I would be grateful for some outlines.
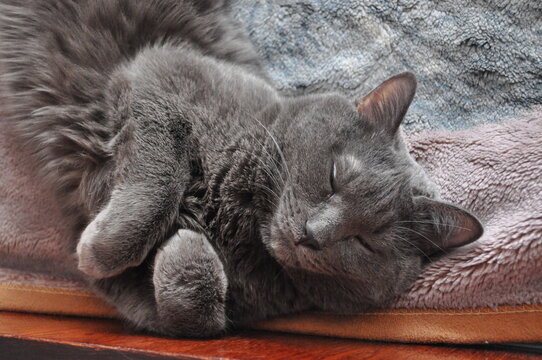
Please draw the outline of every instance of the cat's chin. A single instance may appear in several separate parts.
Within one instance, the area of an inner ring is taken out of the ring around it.
[[[341,270],[334,264],[339,256],[337,246],[320,249],[316,249],[298,244],[300,238],[289,232],[276,227],[271,229],[269,236],[263,236],[263,241],[271,255],[284,267],[306,272],[308,274],[314,274],[321,276],[341,277],[345,279],[350,279],[356,282],[356,279],[363,278],[364,274],[358,272],[358,267],[354,266]],[[356,253],[356,257],[357,261],[365,261],[364,255],[355,248],[350,248],[351,252]]]
[[[295,237],[284,234],[276,227],[264,241],[272,257],[281,265],[296,288],[317,308],[321,310],[342,313],[364,312],[373,308],[385,306],[391,302],[414,282],[422,268],[414,262],[402,265],[387,263],[386,258],[379,258],[376,254],[369,258],[356,258],[366,264],[356,267],[352,267],[347,271],[342,271],[340,266],[334,266],[332,260],[337,249],[317,250],[295,245]],[[377,262],[381,265],[376,267]]]
[[[306,267],[304,263],[303,259],[307,257],[312,250],[294,245],[296,242],[296,237],[287,231],[284,231],[277,227],[272,227],[267,234],[262,234],[262,238],[265,245],[272,257],[282,266],[286,268],[295,268],[302,269]]]

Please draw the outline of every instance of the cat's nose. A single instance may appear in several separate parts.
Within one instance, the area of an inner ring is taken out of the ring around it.
[[[305,232],[303,236],[301,237],[297,243],[297,245],[300,245],[311,248],[315,250],[319,250],[322,248],[321,244],[317,241],[314,235],[314,230],[312,226],[311,226],[309,222],[306,222],[305,227]]]

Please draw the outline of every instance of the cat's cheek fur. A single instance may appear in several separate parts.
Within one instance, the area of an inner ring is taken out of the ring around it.
[[[300,259],[292,240],[286,235],[282,233],[276,223],[276,219],[275,219],[269,229],[269,235],[263,234],[262,239],[272,257],[281,265],[287,267],[300,267]]]

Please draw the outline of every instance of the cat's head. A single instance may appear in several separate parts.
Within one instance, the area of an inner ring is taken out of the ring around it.
[[[392,298],[411,284],[420,272],[425,259],[436,253],[467,244],[479,238],[483,232],[482,225],[473,215],[458,207],[438,200],[434,185],[410,156],[403,142],[399,129],[402,120],[414,96],[417,81],[412,74],[406,73],[390,78],[357,103],[336,95],[312,96],[291,100],[286,112],[289,124],[280,138],[288,174],[288,178],[264,239],[272,254],[288,273],[300,291],[320,308],[336,311],[351,311],[363,309],[367,305],[378,305]]]

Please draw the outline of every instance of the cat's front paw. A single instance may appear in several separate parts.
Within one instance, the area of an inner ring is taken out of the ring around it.
[[[159,332],[171,336],[207,337],[221,335],[226,329],[225,301],[227,288],[227,280],[222,264],[215,251],[204,235],[188,230],[179,230],[159,250],[155,259],[153,280],[155,288],[155,296],[160,325]]]
[[[86,227],[81,236],[77,247],[78,265],[79,270],[92,277],[97,279],[111,277],[119,274],[128,268],[139,265],[147,254],[147,250],[141,242],[130,233],[133,229],[126,230],[129,226],[126,221],[112,213],[109,205],[97,215],[95,219]]]

